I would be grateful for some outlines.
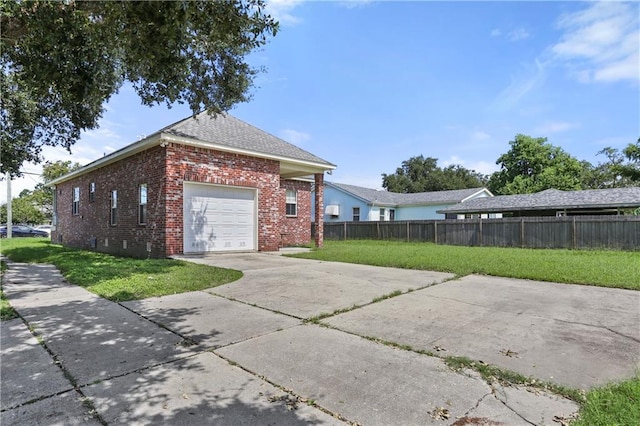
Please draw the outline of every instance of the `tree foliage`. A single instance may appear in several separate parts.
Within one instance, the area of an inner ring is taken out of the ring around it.
[[[482,175],[459,165],[452,165],[448,166],[443,169],[437,166],[437,158],[429,157],[426,158],[421,155],[402,162],[401,167],[397,168],[395,174],[382,174],[383,180],[383,187],[391,192],[406,193],[413,193],[446,190],[460,189],[482,187],[486,178]]]
[[[38,183],[33,190],[23,190],[18,197],[12,200],[12,222],[17,223],[38,224],[51,221],[53,213],[53,189],[46,186],[46,183],[77,169],[81,167],[80,163],[69,161],[47,162],[43,168],[42,176],[44,183]],[[0,208],[0,223],[6,223],[7,217],[7,205],[3,204]]]
[[[42,146],[61,146],[69,149],[83,130],[96,128],[107,100],[120,88],[124,81],[130,81],[144,105],[188,103],[194,114],[204,109],[214,113],[225,111],[236,103],[248,100],[253,78],[258,71],[244,60],[249,53],[262,46],[277,32],[278,24],[264,10],[264,0],[196,1],[20,1],[0,1],[1,54],[0,109],[3,125],[0,140],[2,146],[0,172],[19,177],[22,162],[40,162]]]
[[[585,161],[583,162],[584,166],[582,178],[582,183],[583,189],[599,189],[621,187],[625,187],[637,185],[640,180],[640,158],[634,159],[634,149],[637,149],[638,144],[629,144],[626,148],[621,151],[615,148],[607,147],[598,152],[598,155],[605,155],[606,161],[600,162],[595,166]]]
[[[581,190],[581,177],[583,170],[583,165],[576,159],[559,147],[554,146],[547,142],[547,138],[535,138],[517,133],[514,140],[509,143],[511,147],[508,152],[500,156],[496,162],[500,166],[500,170],[491,175],[488,186],[493,193],[502,195],[532,193],[551,188],[562,190]]]

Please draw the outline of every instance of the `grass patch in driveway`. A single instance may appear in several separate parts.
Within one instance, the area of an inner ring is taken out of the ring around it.
[[[214,287],[237,280],[243,276],[239,271],[169,259],[138,259],[119,257],[101,253],[70,248],[35,238],[17,238],[2,240],[2,253],[15,262],[36,263],[49,263],[55,265],[69,282],[83,287],[96,294],[112,301],[124,301],[200,290]]]
[[[543,249],[532,249],[435,245],[431,243],[413,242],[358,240],[349,241],[325,241],[323,249],[288,255],[292,257],[400,268],[449,272],[462,276],[472,274],[481,274],[514,278],[640,290],[640,275],[638,271],[640,260],[640,252]]]

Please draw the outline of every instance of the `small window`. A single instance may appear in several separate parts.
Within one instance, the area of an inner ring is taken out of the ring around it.
[[[385,210],[384,208],[380,208],[379,211],[379,220],[381,221],[385,221]]]
[[[95,191],[96,185],[95,187],[95,182],[91,182],[89,185],[89,202],[94,202],[95,200]]]
[[[117,190],[112,190],[111,193],[111,199],[110,220],[110,225],[116,225],[117,223]]]
[[[141,184],[139,192],[139,219],[138,217],[139,224],[146,224],[147,218],[147,184]]]
[[[286,215],[289,216],[296,216],[297,214],[297,193],[295,190],[287,189],[286,192]]]
[[[358,207],[354,207],[353,210],[353,215],[352,220],[355,221],[360,221],[360,208]]]
[[[72,215],[78,215],[79,213],[80,192],[80,188],[78,187],[74,187],[73,192],[72,213]]]
[[[395,219],[395,209],[390,209],[389,212],[389,219],[390,221],[394,221]]]

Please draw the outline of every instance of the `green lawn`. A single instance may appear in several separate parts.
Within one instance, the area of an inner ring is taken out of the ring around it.
[[[17,314],[10,305],[8,301],[5,297],[0,285],[0,321],[4,321],[12,319],[17,318]],[[5,262],[3,260],[0,264],[0,269],[2,275],[7,267]]]
[[[1,243],[1,252],[13,261],[31,263],[48,263],[56,265],[68,282],[81,286],[92,292],[112,301],[125,301],[205,289],[232,282],[242,277],[242,273],[238,271],[202,265],[171,259],[138,259],[118,257],[100,253],[63,247],[42,239],[34,238],[17,238],[13,239],[3,239]]]
[[[588,392],[586,396],[586,401],[582,404],[579,417],[575,422],[571,423],[574,426],[611,426],[616,425],[620,426],[635,425],[640,425],[640,375],[632,379],[618,383],[594,389]]]
[[[621,288],[640,290],[640,252],[568,250],[449,246],[429,243],[412,243],[393,241],[350,240],[352,241],[325,241],[324,249],[290,255],[294,257],[403,268],[451,272],[461,276],[474,273],[498,276],[557,282]]]

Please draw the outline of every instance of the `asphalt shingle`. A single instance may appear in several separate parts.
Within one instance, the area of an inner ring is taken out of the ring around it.
[[[483,190],[485,188],[474,188],[457,190],[439,191],[406,194],[404,193],[397,193],[338,183],[326,182],[335,187],[343,190],[369,202],[401,206],[404,205],[417,205],[440,204],[458,203],[471,196]]]
[[[333,166],[333,164],[292,144],[227,114],[210,115],[203,111],[195,117],[190,117],[166,127],[161,132],[205,142],[253,152],[322,164]]]
[[[510,211],[533,210],[574,209],[580,208],[633,207],[640,206],[640,187],[630,187],[626,188],[619,188],[573,191],[565,191],[550,189],[532,194],[508,195],[473,199],[461,204],[442,209],[442,212],[455,213],[496,212]]]

